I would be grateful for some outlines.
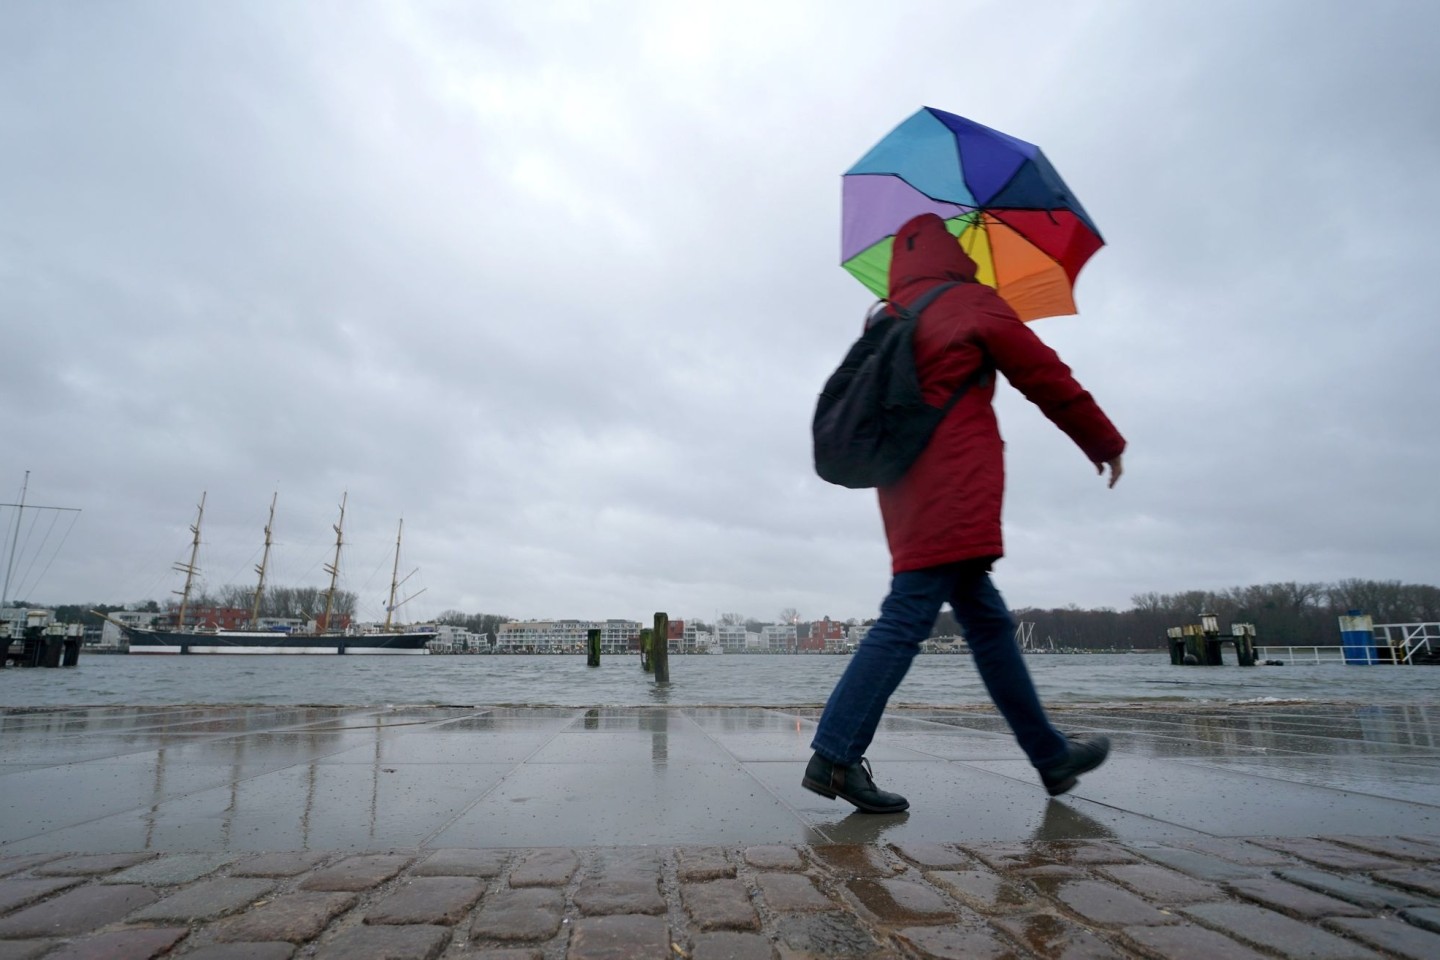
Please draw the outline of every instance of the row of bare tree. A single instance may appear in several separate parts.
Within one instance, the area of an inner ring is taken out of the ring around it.
[[[435,619],[437,623],[462,627],[475,634],[488,637],[492,642],[496,640],[499,625],[514,619],[508,616],[480,613],[466,614],[458,610],[451,609],[444,612]]]
[[[325,614],[327,590],[317,587],[291,587],[267,586],[258,611],[261,617],[307,618]],[[226,585],[213,590],[203,589],[192,594],[189,602],[192,607],[225,607],[249,609],[254,602],[254,588],[234,585]],[[333,612],[337,615],[354,615],[357,603],[357,595],[350,591],[336,589],[333,602]]]
[[[1174,594],[1146,593],[1133,596],[1131,610],[1062,608],[1046,610],[1030,608],[1013,611],[1017,619],[1034,623],[1033,636],[1037,643],[1084,649],[1120,649],[1165,647],[1167,628],[1197,623],[1201,613],[1217,614],[1222,632],[1228,632],[1231,623],[1254,623],[1260,642],[1275,645],[1339,644],[1338,617],[1353,610],[1370,615],[1375,623],[1440,622],[1440,586],[1347,578],[1333,583],[1287,582],[1238,587],[1215,591],[1192,590]]]

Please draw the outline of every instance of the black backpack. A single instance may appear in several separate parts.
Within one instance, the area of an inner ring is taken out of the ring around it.
[[[931,405],[923,399],[913,353],[913,334],[922,311],[955,282],[945,282],[927,291],[907,308],[891,302],[852,347],[837,370],[830,376],[821,392],[812,425],[815,467],[821,479],[855,489],[890,485],[901,478],[923,451],[936,428],[963,395],[990,372],[985,364],[957,388],[942,408]]]

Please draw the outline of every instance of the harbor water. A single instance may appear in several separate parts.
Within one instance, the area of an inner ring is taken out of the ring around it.
[[[599,668],[586,667],[584,656],[192,656],[86,655],[76,667],[56,670],[12,669],[0,671],[0,709],[84,705],[233,704],[396,705],[756,705],[798,707],[822,704],[850,659],[844,656],[814,655],[672,656],[670,684],[659,685],[641,670],[637,656],[606,656]],[[1247,667],[1174,667],[1165,654],[1094,654],[1090,655],[1028,655],[1027,662],[1044,701],[1055,706],[1087,704],[1173,706],[1186,703],[1300,702],[1382,704],[1440,702],[1440,667],[1356,666],[1334,663]],[[963,655],[921,655],[891,702],[896,705],[963,707],[989,704],[970,658]]]

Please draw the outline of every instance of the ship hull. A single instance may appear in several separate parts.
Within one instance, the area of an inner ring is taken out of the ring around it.
[[[431,632],[343,636],[296,635],[267,632],[223,631],[212,633],[178,633],[125,628],[130,654],[189,655],[424,655],[430,653],[428,643],[436,637]]]

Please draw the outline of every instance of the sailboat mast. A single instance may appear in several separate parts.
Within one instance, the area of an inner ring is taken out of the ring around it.
[[[337,585],[341,550],[343,539],[343,526],[346,502],[348,497],[348,491],[342,494],[342,499],[339,522],[334,527],[336,538],[335,551],[333,563],[326,565],[325,570],[332,575],[326,598],[326,605],[323,624],[323,629],[329,632],[331,625],[331,617]]]
[[[250,628],[255,629],[258,623],[260,607],[263,599],[269,554],[272,544],[272,533],[273,521],[278,491],[273,494],[267,523],[264,530],[265,535],[264,548],[261,562],[256,568],[259,578],[252,606],[250,622]]]
[[[401,517],[397,531],[397,539],[389,601],[386,608],[385,632],[389,632],[391,627],[393,614],[396,607],[396,597],[399,584],[398,577],[398,568],[400,556],[401,542],[403,531],[403,519]]]
[[[18,505],[16,519],[9,549],[3,590],[0,590],[0,607],[9,599],[9,591],[14,562],[23,515],[30,471],[26,469]]]
[[[185,619],[194,576],[198,572],[197,563],[205,502],[207,493],[202,491],[202,498],[198,508],[197,520],[190,528],[193,534],[192,547],[189,563],[175,563],[173,569],[187,573],[183,591],[171,591],[179,594],[181,598],[176,627],[176,631],[184,631]]]

